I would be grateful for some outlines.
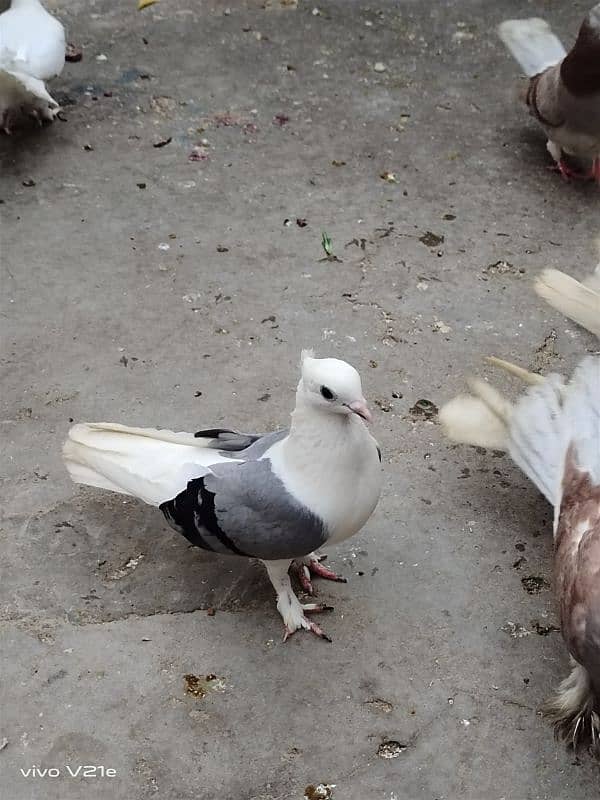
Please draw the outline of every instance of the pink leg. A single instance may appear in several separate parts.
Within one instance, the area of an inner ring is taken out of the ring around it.
[[[296,559],[293,563],[294,570],[297,575],[303,591],[310,595],[316,594],[311,579],[311,574],[329,580],[346,583],[346,579],[319,563],[325,556],[319,557],[313,553],[301,559]]]
[[[333,607],[323,604],[311,603],[313,604],[305,604],[301,607],[304,613],[319,613],[333,610]],[[307,624],[305,628],[326,641],[331,642],[331,638],[315,623],[309,620],[305,620]],[[284,626],[284,637],[283,641],[286,642],[290,636],[294,634],[297,629],[293,629],[287,626]]]
[[[564,179],[569,180],[569,179],[588,180],[596,177],[593,166],[591,171],[586,173],[580,173],[570,167],[562,157],[556,164],[547,168],[553,171],[558,171]]]
[[[600,157],[596,157],[593,162],[592,169],[592,176],[597,183],[600,183]]]

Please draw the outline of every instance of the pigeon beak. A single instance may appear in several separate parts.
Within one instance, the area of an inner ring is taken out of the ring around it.
[[[351,411],[359,416],[368,423],[372,422],[372,416],[369,410],[365,400],[363,400],[354,402],[349,404],[348,407]]]

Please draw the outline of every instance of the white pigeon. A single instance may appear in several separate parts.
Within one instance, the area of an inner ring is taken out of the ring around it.
[[[321,628],[305,617],[306,612],[325,611],[327,607],[316,603],[301,605],[292,588],[288,571],[293,561],[304,589],[312,594],[311,572],[333,580],[344,580],[322,566],[316,551],[326,543],[338,543],[357,533],[370,517],[378,501],[382,484],[381,451],[364,423],[371,421],[358,372],[346,362],[330,358],[318,359],[309,351],[303,351],[300,377],[290,429],[260,435],[242,434],[222,429],[206,430],[193,434],[102,423],[73,425],[62,450],[66,466],[73,481],[133,496],[161,509],[169,524],[196,546],[219,553],[262,559],[277,594],[277,606],[285,625],[285,640],[298,629],[306,629],[327,640]]]
[[[62,24],[45,10],[39,0],[12,0],[10,8],[0,15],[0,126],[6,133],[10,133],[12,122],[22,114],[34,115],[40,122],[44,120],[52,121],[60,109],[59,105],[46,90],[45,82],[61,73],[65,60],[65,33]]]

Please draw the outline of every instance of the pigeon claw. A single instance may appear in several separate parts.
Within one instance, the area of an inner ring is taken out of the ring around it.
[[[321,564],[319,559],[313,557],[308,564],[308,568],[312,574],[328,580],[345,583],[348,582],[346,578],[338,574]]]
[[[294,619],[285,623],[284,628],[284,642],[298,630],[304,629],[313,633],[318,637],[331,643],[331,638],[322,630],[320,626],[308,619],[305,614],[326,612],[333,611],[333,607],[322,603],[311,603],[302,605],[298,604],[301,614],[297,615]]]
[[[327,556],[314,553],[312,553],[302,559],[297,559],[294,563],[294,571],[297,575],[302,589],[305,593],[312,596],[316,593],[311,579],[311,575],[315,575],[324,579],[339,582],[346,583],[347,579],[324,566],[321,562]]]
[[[571,179],[580,180],[588,180],[592,178],[596,178],[595,163],[591,171],[586,173],[579,172],[570,167],[564,159],[560,159],[556,164],[547,168],[553,171],[558,171],[563,178],[567,181]]]
[[[301,625],[301,629],[307,630],[315,634],[319,638],[331,643],[332,639],[315,623],[304,618],[303,624]],[[285,625],[283,642],[286,642],[299,628],[293,629]]]
[[[309,595],[314,595],[315,591],[311,579],[311,574],[308,566],[301,562],[298,566],[298,572],[297,570],[298,577],[302,590]]]

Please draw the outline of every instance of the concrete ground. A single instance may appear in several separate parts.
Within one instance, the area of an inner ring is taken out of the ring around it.
[[[84,53],[50,87],[65,106],[65,122],[0,139],[1,183],[3,496],[0,661],[0,791],[1,800],[215,800],[301,800],[308,785],[331,784],[334,800],[587,799],[597,793],[598,770],[557,745],[537,709],[568,670],[551,591],[551,509],[507,458],[447,444],[437,424],[410,411],[420,398],[439,405],[463,388],[466,374],[486,372],[480,356],[495,353],[536,369],[568,371],[598,343],[536,299],[530,281],[542,267],[557,266],[580,277],[592,270],[599,190],[593,185],[567,184],[549,170],[543,136],[515,103],[518,69],[496,38],[493,27],[506,16],[543,15],[571,42],[587,3],[404,0],[299,2],[298,9],[260,0],[165,0],[138,14],[133,0],[68,0],[50,5]],[[72,486],[61,463],[60,446],[72,421],[103,420],[190,430],[223,423],[243,430],[266,430],[288,422],[301,345],[347,359],[360,369],[384,455],[385,488],[377,511],[359,536],[330,551],[330,563],[349,578],[348,584],[320,584],[320,597],[336,608],[323,622],[333,645],[300,633],[284,645],[271,587],[261,565],[201,553],[166,526],[159,512],[126,498]],[[114,777],[70,777],[65,766],[91,765],[117,771]],[[323,261],[322,231],[330,235],[338,261]],[[23,776],[33,766],[60,769],[60,777]]]

